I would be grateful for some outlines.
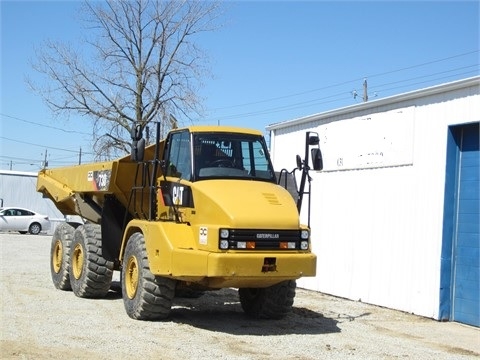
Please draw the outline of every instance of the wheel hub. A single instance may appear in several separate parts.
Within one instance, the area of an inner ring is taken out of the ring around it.
[[[76,244],[72,254],[72,269],[74,277],[78,280],[81,277],[83,269],[84,257],[84,253],[83,248],[80,244]]]
[[[126,293],[129,299],[133,299],[135,296],[137,291],[139,275],[138,270],[138,264],[136,256],[131,256],[128,260],[126,265],[125,278],[125,285]]]
[[[63,248],[62,244],[60,240],[56,240],[53,251],[52,262],[54,272],[58,274],[60,271],[62,262],[63,254]]]

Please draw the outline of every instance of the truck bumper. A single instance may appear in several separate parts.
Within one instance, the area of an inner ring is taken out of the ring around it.
[[[272,285],[285,280],[293,280],[305,276],[316,276],[316,256],[312,254],[249,254],[210,254],[208,258],[208,268],[209,286],[214,287],[218,286],[223,287],[264,287]]]
[[[198,257],[195,263],[203,266],[203,270],[198,268],[193,271],[192,266],[195,262],[175,262],[175,269],[170,276],[179,280],[195,283],[212,288],[237,287],[267,287],[286,280],[294,280],[306,276],[316,276],[316,256],[310,253],[213,253],[199,252],[195,251],[198,256],[202,253],[205,261],[199,261]],[[185,265],[183,270],[181,264]]]

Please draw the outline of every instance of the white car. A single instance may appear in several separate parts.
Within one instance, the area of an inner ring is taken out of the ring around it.
[[[46,231],[50,229],[50,221],[47,215],[40,214],[28,209],[16,207],[4,207],[0,209],[0,231],[17,231],[22,234],[30,233],[36,235],[43,231]]]

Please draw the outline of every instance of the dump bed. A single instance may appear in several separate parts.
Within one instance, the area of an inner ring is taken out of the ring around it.
[[[58,209],[65,215],[79,215],[95,223],[100,223],[102,210],[106,197],[114,198],[127,209],[132,192],[132,188],[141,188],[148,184],[142,183],[142,172],[152,173],[152,164],[145,166],[131,160],[130,155],[113,161],[91,163],[73,166],[42,170],[38,173],[37,190],[53,201]],[[133,197],[130,206],[130,210],[137,208],[147,201],[147,193],[143,193],[143,196]],[[145,151],[146,160],[153,158],[154,146],[149,146]],[[161,171],[157,170],[157,176]]]

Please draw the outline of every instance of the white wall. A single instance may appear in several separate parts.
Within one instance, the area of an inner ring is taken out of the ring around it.
[[[45,215],[48,215],[51,221],[51,228],[48,232],[49,234],[53,233],[55,226],[64,219],[63,214],[59,211],[51,200],[47,198],[43,198],[42,194],[36,191],[37,173],[21,172],[16,171],[0,170],[0,197],[3,201],[3,206],[14,206],[27,208]]]
[[[289,127],[274,130],[272,136],[272,156],[276,170],[283,167],[298,153],[304,158],[304,131],[312,130],[331,138],[322,139],[325,168],[324,172],[312,173],[312,214],[311,219],[313,250],[318,255],[317,277],[299,279],[299,286],[339,296],[406,311],[438,319],[440,276],[440,263],[443,219],[446,147],[448,125],[478,121],[480,116],[480,99],[478,85],[404,101],[352,112],[348,114],[301,124],[292,123]],[[369,148],[369,144],[376,146],[383,156],[370,163],[358,161],[358,155]],[[391,128],[358,120],[367,117],[387,121],[389,116],[398,116]],[[345,147],[343,154],[350,158],[348,170],[343,170],[337,165],[341,147]],[[329,141],[334,141],[343,145],[334,147]],[[302,211],[302,219],[306,223],[306,211]],[[403,125],[397,114],[404,114]],[[349,132],[342,139],[341,132]],[[374,139],[391,139],[383,142]]]

